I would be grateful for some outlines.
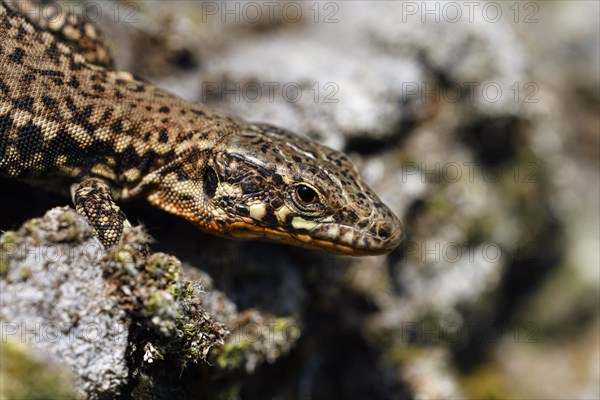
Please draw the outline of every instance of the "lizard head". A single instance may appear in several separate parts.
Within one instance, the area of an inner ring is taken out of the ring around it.
[[[351,255],[368,255],[385,254],[399,245],[402,234],[402,226],[399,220],[366,185],[360,177],[356,168],[346,155],[290,133],[268,125],[245,125],[243,131],[226,137],[216,145],[202,169],[203,216],[197,220],[201,228],[225,236],[242,239],[259,239],[282,242],[309,248]]]

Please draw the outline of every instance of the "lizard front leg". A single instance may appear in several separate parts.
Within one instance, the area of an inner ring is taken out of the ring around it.
[[[86,217],[90,224],[96,236],[105,248],[109,249],[119,244],[122,234],[124,226],[131,226],[125,215],[115,201],[112,194],[110,185],[106,181],[96,178],[89,178],[77,184],[73,185],[71,189],[72,196],[77,212]]]

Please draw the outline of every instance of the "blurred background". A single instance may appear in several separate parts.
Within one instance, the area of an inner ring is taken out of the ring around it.
[[[142,1],[97,3],[102,11],[100,25],[112,41],[118,69],[128,70],[183,97],[251,120],[274,123],[348,153],[370,185],[403,221],[407,232],[404,244],[387,256],[358,258],[332,256],[273,244],[230,242],[205,235],[139,201],[123,207],[132,221],[142,221],[156,241],[152,248],[175,255],[185,262],[187,276],[210,282],[238,312],[253,321],[284,320],[297,329],[282,342],[258,341],[239,352],[237,363],[190,366],[176,379],[160,379],[170,396],[253,399],[442,399],[453,398],[594,399],[600,397],[599,157],[600,143],[600,10],[598,1],[425,1],[264,1]],[[14,226],[54,205],[66,204],[63,198],[39,197],[39,190],[14,184],[3,198],[2,226]],[[36,192],[36,203],[19,204],[18,198]],[[233,333],[229,345],[240,339]],[[216,349],[217,358],[227,352]]]

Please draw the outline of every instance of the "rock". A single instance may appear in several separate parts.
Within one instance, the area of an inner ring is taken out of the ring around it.
[[[92,235],[90,227],[83,218],[69,208],[54,208],[42,218],[30,220],[18,231],[4,233],[0,238],[2,249],[2,272],[0,282],[0,316],[3,338],[26,341],[37,353],[50,355],[59,361],[77,377],[77,392],[88,398],[100,398],[118,395],[125,384],[131,381],[131,366],[135,372],[158,359],[174,358],[180,366],[206,358],[211,347],[223,343],[227,331],[204,311],[199,302],[200,282],[183,281],[179,275],[179,260],[156,252],[146,259],[140,257],[134,246],[144,246],[149,238],[139,229],[126,230],[125,237],[128,245],[107,253]],[[143,360],[137,360],[143,351]]]
[[[103,278],[103,253],[86,222],[73,211],[66,209],[52,209],[44,218],[31,220],[16,232],[7,232],[1,235],[3,272],[0,281],[0,317],[4,333],[14,340],[26,340],[36,352],[53,354],[78,377],[78,392],[83,395],[103,394],[116,395],[129,376],[125,357],[128,343],[127,339],[131,320],[119,306],[117,296],[108,295],[109,287]]]

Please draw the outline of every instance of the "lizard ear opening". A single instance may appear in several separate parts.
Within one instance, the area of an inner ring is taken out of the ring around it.
[[[212,167],[207,166],[204,172],[203,177],[203,187],[204,193],[207,198],[212,199],[215,195],[218,183],[218,178],[216,173]]]

